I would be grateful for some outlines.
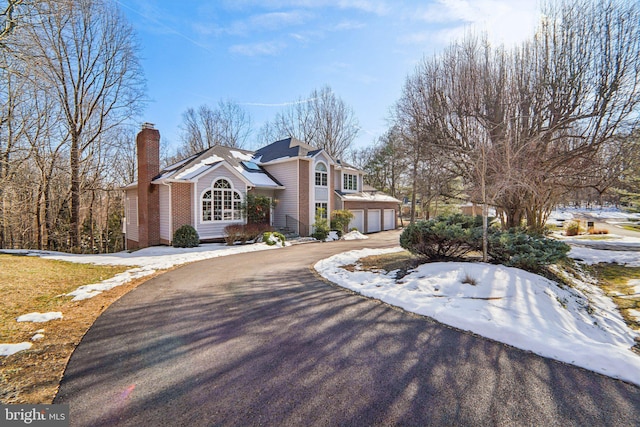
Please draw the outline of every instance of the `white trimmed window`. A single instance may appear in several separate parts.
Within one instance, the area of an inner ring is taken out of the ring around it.
[[[219,179],[214,182],[212,190],[208,190],[203,193],[201,207],[202,205],[202,221],[233,221],[242,219],[242,198],[239,192],[234,190],[230,182],[225,179]]]
[[[202,199],[202,221],[212,221],[212,191],[208,190],[203,194]]]
[[[315,203],[315,212],[316,218],[320,213],[320,217],[326,219],[328,218],[328,204],[326,203]]]
[[[322,186],[326,187],[328,184],[328,177],[327,168],[325,164],[323,163],[317,163],[316,167],[315,168],[315,185],[318,186]]]
[[[348,191],[358,191],[358,175],[344,173],[343,176],[343,190]]]

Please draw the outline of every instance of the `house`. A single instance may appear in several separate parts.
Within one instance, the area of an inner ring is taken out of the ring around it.
[[[312,234],[316,213],[321,212],[328,216],[333,210],[348,209],[355,215],[349,227],[368,233],[396,228],[399,200],[364,186],[362,171],[330,156],[327,152],[292,138],[277,141],[256,151],[250,151],[217,145],[161,170],[159,166],[160,132],[147,122],[137,136],[138,181],[125,187],[125,230],[127,247],[131,249],[170,243],[175,230],[186,224],[193,226],[202,240],[216,240],[224,237],[224,228],[231,223],[246,223],[241,207],[247,194],[263,195],[273,200],[269,223],[275,228],[307,236]]]

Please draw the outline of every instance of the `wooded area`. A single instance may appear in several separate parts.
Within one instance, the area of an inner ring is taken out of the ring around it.
[[[453,200],[495,206],[506,228],[523,224],[540,231],[552,209],[560,203],[609,203],[640,207],[640,133],[637,126],[640,97],[640,6],[635,2],[581,0],[547,5],[537,31],[529,40],[513,47],[492,45],[481,36],[469,35],[436,55],[425,57],[406,79],[401,96],[392,109],[389,130],[371,146],[354,150],[350,147],[360,129],[354,111],[326,85],[286,107],[256,132],[248,112],[230,99],[184,111],[180,146],[165,155],[165,162],[175,161],[217,144],[244,148],[250,141],[255,147],[292,136],[318,147],[367,171],[366,182],[397,198],[410,200],[412,218],[428,216],[441,201]],[[0,248],[32,248],[88,252],[108,252],[122,250],[122,186],[135,181],[135,136],[138,126],[132,124],[144,106],[145,83],[132,28],[111,0],[5,0],[0,13]]]
[[[2,16],[5,30],[2,34],[1,66],[0,153],[0,248],[34,248],[91,252],[107,252],[121,249],[121,183],[133,180],[132,138],[127,123],[141,109],[145,86],[131,27],[111,1],[9,0]]]
[[[407,79],[393,115],[393,127],[375,146],[360,153],[360,165],[368,171],[370,183],[397,196],[402,188],[411,188],[413,219],[417,212],[416,200],[420,200],[428,213],[431,201],[442,196],[458,198],[496,207],[506,229],[526,223],[529,229],[541,231],[552,209],[560,203],[579,202],[638,204],[638,154],[640,150],[637,127],[640,96],[640,15],[637,3],[614,1],[577,1],[546,7],[545,18],[531,39],[516,47],[493,46],[483,38],[472,35],[453,43],[442,53],[424,59]]]

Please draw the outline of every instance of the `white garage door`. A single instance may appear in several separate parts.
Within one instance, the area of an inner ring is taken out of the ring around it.
[[[354,228],[355,228],[362,233],[364,233],[365,232],[364,227],[364,211],[362,210],[351,210],[351,212],[354,216],[354,217],[350,222],[348,228],[350,230]]]
[[[368,228],[367,232],[371,233],[381,231],[381,211],[378,209],[370,209],[367,216],[368,222]]]
[[[393,209],[385,209],[384,212],[384,230],[390,230],[395,229],[395,210]]]

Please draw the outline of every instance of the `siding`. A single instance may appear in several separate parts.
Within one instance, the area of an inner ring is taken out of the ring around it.
[[[193,199],[194,205],[194,212],[193,212],[195,227],[199,235],[202,240],[224,238],[224,228],[228,225],[234,223],[244,223],[244,220],[232,221],[220,221],[202,222],[201,205],[201,196],[207,189],[211,189],[214,182],[220,178],[225,178],[230,182],[234,190],[238,191],[241,195],[243,202],[247,191],[246,184],[232,172],[223,165],[200,177],[195,186],[195,193]]]
[[[163,244],[170,244],[172,239],[171,220],[171,205],[170,201],[171,197],[171,188],[166,185],[159,185],[160,195],[159,193],[160,201],[160,239]]]
[[[138,206],[137,189],[126,190],[126,201],[127,205],[126,222],[126,236],[127,240],[138,242],[139,237],[138,228]]]
[[[298,185],[298,159],[290,161],[271,165],[265,165],[264,168],[280,182],[286,189],[277,193],[277,203],[274,212],[273,224],[275,228],[282,229],[286,227],[286,217],[287,215],[299,221],[298,194],[299,194]],[[300,230],[292,230],[297,232]]]

